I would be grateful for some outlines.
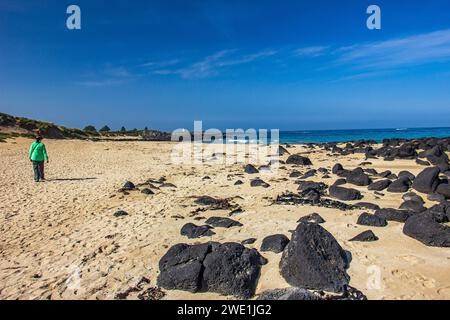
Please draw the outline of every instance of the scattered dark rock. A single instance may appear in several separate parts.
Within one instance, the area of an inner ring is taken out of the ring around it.
[[[233,184],[236,185],[242,185],[243,183],[243,181],[239,180],[238,180]]]
[[[335,198],[342,201],[346,201],[359,200],[363,198],[363,197],[359,191],[355,189],[346,188],[342,187],[335,186],[331,186],[329,189],[329,193],[331,197]]]
[[[286,154],[289,154],[288,150],[284,148],[284,147],[280,145],[278,148],[278,153],[281,157],[282,156]]]
[[[403,193],[408,191],[411,185],[409,178],[403,177],[392,182],[387,189],[388,192],[397,193]]]
[[[194,245],[178,244],[170,248],[166,254],[162,257],[159,263],[160,273],[157,280],[159,286],[169,290],[182,290],[192,292],[213,292],[225,295],[233,295],[240,298],[249,298],[253,296],[256,288],[257,282],[260,272],[261,266],[267,262],[255,249],[248,249],[240,244],[234,243],[227,243],[223,244],[215,243],[208,243]]]
[[[379,180],[375,182],[374,182],[368,186],[368,190],[373,191],[381,191],[387,188],[391,185],[391,181],[388,179],[382,179],[384,180]]]
[[[412,200],[409,200],[404,202],[400,205],[399,209],[412,211],[412,212],[416,213],[420,213],[425,211],[427,210],[424,206],[422,202],[420,202]]]
[[[180,290],[192,292],[197,292],[201,289],[202,281],[202,272],[204,268],[203,263],[204,259],[211,249],[211,245],[209,244],[190,245],[184,244],[177,244],[170,248],[167,253],[163,256],[159,262],[160,273],[157,280],[159,286],[169,290]]]
[[[223,217],[210,217],[205,223],[212,226],[216,228],[226,228],[237,227],[241,227],[242,225],[240,222],[233,220],[229,218]]]
[[[249,164],[247,164],[244,169],[245,173],[250,174],[255,174],[259,173],[258,169],[256,169],[253,165]]]
[[[342,178],[338,179],[334,182],[333,186],[334,185],[337,186],[343,185],[347,183],[346,179]]]
[[[317,213],[312,213],[312,214],[305,216],[299,219],[297,222],[316,223],[321,224],[327,222]]]
[[[280,289],[274,289],[265,291],[258,296],[257,300],[269,301],[274,300],[286,300],[303,301],[320,300],[317,295],[303,288],[291,287]]]
[[[427,196],[427,198],[428,200],[436,202],[444,202],[446,200],[444,196],[440,194],[434,193],[432,193]]]
[[[370,226],[379,227],[383,227],[387,225],[387,223],[386,219],[376,215],[372,215],[364,212],[358,217],[357,224],[360,225]]]
[[[313,169],[308,171],[300,177],[298,178],[301,179],[305,179],[315,176],[315,175],[317,172],[317,170]]]
[[[302,173],[296,170],[294,170],[289,176],[289,177],[294,178],[300,177],[302,174]]]
[[[135,189],[136,188],[134,184],[132,182],[128,181],[124,184],[124,185],[121,190],[126,191],[130,191]]]
[[[419,241],[428,246],[439,247],[450,247],[450,227],[443,225],[436,221],[434,215],[428,212],[418,214],[410,217],[405,223],[403,230],[404,234],[405,234]]]
[[[350,279],[345,269],[348,267],[348,259],[345,252],[336,240],[331,234],[318,224],[300,222],[292,236],[291,240],[284,251],[280,263],[280,273],[290,285],[310,289],[322,290],[334,292],[340,292],[344,291]]]
[[[260,250],[264,252],[269,251],[276,253],[279,253],[283,251],[286,246],[289,242],[289,240],[285,235],[281,234],[277,234],[275,235],[267,236],[267,237],[263,239],[262,243],[261,248]]]
[[[399,178],[405,177],[409,179],[410,181],[414,181],[415,179],[415,175],[408,171],[401,171],[398,175]]]
[[[211,232],[212,227],[206,225],[202,226],[198,226],[192,223],[186,223],[182,228],[180,234],[187,237],[190,239],[198,238],[203,237],[207,237],[211,236],[215,234],[212,230]]]
[[[363,232],[348,241],[368,242],[377,241],[379,238],[370,230],[368,230]]]
[[[262,180],[263,179],[256,178],[258,179],[253,179],[250,183],[251,187],[261,187],[259,186],[266,188],[270,187],[270,185]]]
[[[378,176],[380,176],[382,178],[386,178],[392,174],[392,172],[388,170],[386,171],[384,171],[378,174]]]
[[[354,206],[361,209],[376,210],[380,209],[380,207],[378,205],[366,202],[358,202],[360,203],[356,203]]]
[[[339,201],[328,199],[319,199],[318,201],[307,199],[300,195],[291,193],[285,193],[278,196],[274,202],[274,204],[289,205],[308,205],[317,207],[321,207],[338,209],[343,211],[356,209],[355,205],[350,205]]]
[[[128,216],[128,213],[122,210],[120,210],[114,213],[114,217],[117,217]]]
[[[306,157],[302,156],[298,154],[293,155],[289,156],[286,162],[288,164],[292,164],[305,166],[312,165],[312,162]]]
[[[436,189],[439,183],[439,175],[440,171],[439,168],[435,167],[425,168],[421,173],[420,172],[414,181],[412,187],[416,190],[423,193],[430,194],[428,193],[433,193]]]
[[[448,199],[450,198],[450,185],[447,183],[443,183],[437,186],[436,193],[441,195]]]
[[[202,286],[204,291],[213,292],[225,295],[232,295],[241,298],[248,299],[254,295],[260,273],[261,266],[268,262],[254,249],[250,249],[246,248],[240,244],[234,243],[227,243],[223,244],[211,244],[212,250],[207,254],[203,262],[204,269],[203,273]]]
[[[141,194],[142,193],[146,195],[153,195],[154,193],[153,191],[147,188],[145,188],[141,190]]]
[[[430,166],[431,164],[427,161],[422,160],[420,159],[416,159],[416,163],[423,166]]]
[[[375,212],[375,215],[385,219],[385,220],[389,221],[393,221],[400,222],[404,223],[409,217],[413,215],[413,213],[409,211],[390,208],[383,208],[385,209],[380,209]]]
[[[255,238],[250,238],[248,239],[244,240],[240,243],[243,245],[246,245],[255,243],[257,239]]]
[[[413,201],[418,202],[423,204],[425,203],[422,197],[413,192],[410,192],[403,195],[402,198],[405,201]]]
[[[361,168],[354,169],[356,170],[351,171],[351,173],[346,176],[347,183],[353,184],[359,186],[368,186],[372,182],[370,178],[367,174],[365,174]]]
[[[158,187],[163,188],[177,188],[174,184],[170,183],[163,183]]]

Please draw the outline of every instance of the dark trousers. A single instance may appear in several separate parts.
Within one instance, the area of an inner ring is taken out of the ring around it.
[[[44,161],[33,161],[34,178],[36,182],[37,182],[44,179]]]

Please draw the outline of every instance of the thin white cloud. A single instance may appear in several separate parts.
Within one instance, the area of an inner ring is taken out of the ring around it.
[[[350,64],[361,69],[386,69],[425,64],[436,62],[450,61],[450,29],[433,32],[377,42],[363,44],[359,44],[347,47],[341,47],[335,52],[339,54],[337,61],[340,64]]]
[[[313,46],[311,47],[305,47],[294,50],[294,54],[295,56],[304,57],[315,57],[322,56],[326,54],[329,47],[327,46]]]
[[[144,67],[152,69],[157,68],[162,68],[172,66],[177,64],[181,62],[181,59],[171,59],[173,60],[157,61],[151,61],[140,65],[140,67]]]
[[[275,55],[277,52],[273,50],[266,50],[246,55],[239,56],[235,55],[236,50],[222,50],[199,61],[184,67],[175,69],[165,68],[153,71],[155,74],[164,75],[172,75],[170,74],[178,75],[182,78],[187,79],[198,79],[205,78],[217,75],[222,70],[228,67],[250,63],[260,59]]]

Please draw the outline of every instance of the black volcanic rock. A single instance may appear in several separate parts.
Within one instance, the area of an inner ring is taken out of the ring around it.
[[[447,183],[441,183],[443,184],[439,184],[436,190],[436,194],[437,193],[443,196],[447,199],[449,199],[450,197],[450,185]]]
[[[354,189],[335,186],[331,186],[329,189],[329,193],[331,197],[335,198],[342,201],[347,201],[358,200],[362,199],[362,195],[361,194],[358,190]]]
[[[368,190],[373,191],[380,191],[384,190],[390,186],[391,182],[389,179],[382,179],[384,180],[379,180],[375,182],[374,182],[368,186]]]
[[[269,251],[271,251],[275,253],[279,253],[283,251],[286,246],[289,242],[289,240],[285,235],[281,234],[277,234],[275,235],[267,236],[267,237],[263,239],[262,244],[260,250],[264,252]]]
[[[212,227],[208,226],[198,226],[189,222],[182,227],[181,232],[180,230],[181,235],[188,237],[190,239],[198,238],[202,237],[206,237],[214,235],[215,233],[211,231]]]
[[[270,185],[262,180],[258,178],[256,179],[252,179],[250,183],[251,187],[262,187],[266,188],[270,187]]]
[[[399,209],[411,211],[415,213],[418,213],[423,212],[427,210],[424,206],[423,203],[417,201],[411,200],[409,200],[404,202],[400,205]]]
[[[425,168],[421,173],[420,172],[417,176],[412,186],[414,189],[420,192],[428,194],[433,193],[436,189],[439,183],[439,175],[440,171],[439,168],[435,167]]]
[[[255,292],[258,278],[260,274],[261,265],[267,262],[255,249],[248,249],[240,244],[234,243],[208,243],[194,245],[178,244],[170,248],[167,253],[163,256],[159,262],[160,273],[157,280],[158,286],[170,290],[180,290],[192,292],[213,292],[225,295],[231,295],[241,298],[247,299],[252,297]]]
[[[348,241],[366,242],[369,242],[376,241],[379,239],[370,229],[359,234],[353,238]]]
[[[205,223],[214,227],[219,228],[226,228],[237,227],[241,227],[242,225],[240,222],[233,220],[229,218],[223,217],[210,217]]]
[[[409,217],[413,215],[413,213],[409,211],[390,208],[386,208],[382,209],[376,210],[375,215],[385,219],[388,221],[405,222]]]
[[[317,213],[313,213],[299,219],[297,222],[316,223],[321,224],[327,222]]]
[[[114,217],[117,217],[128,216],[128,213],[122,210],[120,210],[114,213]]]
[[[372,181],[368,175],[364,173],[363,169],[359,168],[356,168],[348,174],[346,176],[347,183],[353,184],[359,186],[365,186],[370,185]]]
[[[315,294],[303,288],[291,287],[280,289],[274,289],[265,291],[258,296],[257,300],[268,301],[309,301],[320,300],[320,298]]]
[[[289,156],[286,162],[288,164],[292,164],[301,165],[305,166],[312,165],[312,163],[309,159],[309,158],[302,156],[298,154],[293,155]]]
[[[410,189],[411,183],[409,179],[405,177],[402,177],[392,182],[387,189],[388,192],[397,193],[402,193],[406,192]]]
[[[283,277],[290,285],[303,288],[338,292],[344,291],[349,282],[350,278],[346,271],[349,262],[345,252],[333,236],[318,224],[300,222],[292,236],[291,240],[284,251],[280,263],[280,272]]]
[[[259,173],[258,169],[256,169],[253,165],[249,164],[247,164],[244,169],[245,173],[250,174],[254,174]]]
[[[124,185],[121,190],[127,191],[134,190],[136,188],[134,184],[132,182],[128,181],[124,184]]]
[[[406,221],[403,229],[403,233],[419,241],[428,246],[439,247],[450,247],[450,227],[443,225],[436,221],[432,214],[427,212],[418,214],[411,217]]]
[[[385,218],[380,217],[376,215],[372,215],[364,212],[358,217],[357,224],[362,225],[368,226],[383,227],[387,225],[387,222]]]

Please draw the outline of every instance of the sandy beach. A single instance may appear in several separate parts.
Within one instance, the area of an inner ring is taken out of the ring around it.
[[[198,165],[181,165],[172,163],[170,155],[173,144],[166,142],[97,142],[73,140],[45,140],[51,161],[46,167],[47,182],[35,183],[27,152],[32,139],[19,138],[0,144],[1,175],[0,194],[0,212],[2,220],[0,235],[0,299],[114,299],[145,277],[150,282],[143,284],[144,288],[155,286],[159,271],[158,262],[170,247],[178,243],[239,242],[249,238],[257,238],[256,242],[246,247],[260,249],[262,238],[279,233],[290,237],[290,230],[294,230],[298,219],[315,211],[327,221],[323,225],[338,241],[344,249],[353,253],[349,270],[350,285],[360,290],[370,299],[450,299],[450,248],[429,247],[402,233],[403,224],[390,221],[387,227],[379,228],[356,225],[357,218],[364,210],[343,211],[309,206],[275,205],[271,202],[285,191],[296,192],[295,179],[288,177],[294,168],[290,165],[282,166],[274,176],[257,175],[270,184],[270,188],[250,187],[250,179],[256,178],[244,173],[243,164],[224,165],[209,163]],[[214,236],[192,240],[180,235],[180,230],[187,222],[200,223],[213,216],[229,217],[229,210],[221,210],[192,213],[199,207],[194,202],[195,197],[204,195],[230,199],[244,210],[232,217],[244,225],[228,229],[216,228]],[[314,170],[323,167],[329,169],[337,162],[350,169],[357,168],[364,160],[364,154],[331,157],[323,150],[296,146],[288,149],[290,153],[305,153],[312,160]],[[256,295],[268,289],[289,287],[279,272],[280,254],[262,252],[268,263],[262,267]],[[380,159],[370,159],[371,164],[363,167],[381,171],[390,169],[394,174],[406,169],[416,175],[424,168],[412,160],[398,160],[387,162]],[[154,195],[145,195],[135,190],[125,194],[118,191],[127,180],[137,184],[162,177],[177,187],[154,189]],[[398,208],[402,201],[402,194],[385,192],[385,197],[378,197],[366,187],[353,187],[364,195],[363,201],[376,204],[383,208]],[[211,293],[193,293],[164,290],[166,299],[234,299]],[[349,242],[351,238],[370,228],[380,239],[374,242]],[[372,265],[381,271],[381,287],[376,289],[367,286]],[[80,270],[80,287],[75,289],[68,286],[67,280],[74,270]],[[307,179],[331,185],[337,178],[334,174],[327,180],[318,175]],[[120,209],[125,211],[130,215],[117,218],[113,214]],[[130,292],[127,299],[136,299],[138,292]],[[427,207],[434,205],[423,195]],[[237,179],[244,181],[243,185],[233,185]],[[304,173],[307,168],[296,168]]]

